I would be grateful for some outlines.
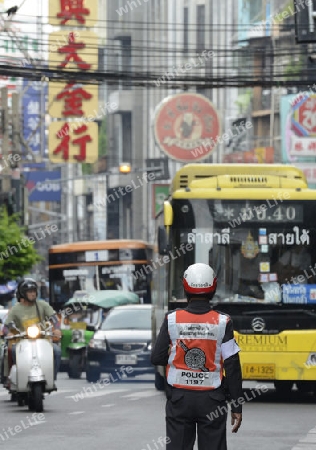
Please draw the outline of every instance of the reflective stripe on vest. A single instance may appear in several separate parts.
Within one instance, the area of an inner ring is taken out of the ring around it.
[[[179,310],[168,315],[168,329],[172,345],[168,361],[167,370],[167,383],[175,387],[198,390],[209,390],[218,388],[221,385],[223,373],[223,362],[221,352],[221,346],[225,331],[227,322],[229,317],[214,311],[203,314],[193,314],[187,311]]]

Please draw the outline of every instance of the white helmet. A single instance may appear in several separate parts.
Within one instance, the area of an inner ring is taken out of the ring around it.
[[[192,295],[193,294],[201,295],[202,294],[210,294],[215,293],[217,285],[217,279],[215,275],[214,271],[209,265],[202,263],[196,263],[188,267],[184,273],[183,280],[183,285],[185,292]]]

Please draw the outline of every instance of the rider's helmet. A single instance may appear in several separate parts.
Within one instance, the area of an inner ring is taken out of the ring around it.
[[[35,280],[31,278],[25,278],[18,284],[17,291],[17,297],[20,302],[21,297],[22,298],[26,299],[26,292],[32,290],[36,290],[36,296],[34,301],[35,301],[38,294],[38,288],[37,284]]]
[[[214,271],[209,265],[202,263],[196,263],[188,267],[184,273],[183,278],[183,285],[185,293],[188,299],[194,297],[198,297],[211,299],[214,295],[216,291],[217,285],[217,279]]]
[[[15,292],[15,295],[17,302],[20,302],[21,298],[20,294],[18,290],[18,287]]]

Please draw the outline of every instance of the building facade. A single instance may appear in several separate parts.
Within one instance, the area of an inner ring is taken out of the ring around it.
[[[156,108],[165,97],[185,91],[183,86],[177,87],[177,74],[187,77],[199,76],[201,80],[193,87],[188,87],[187,92],[196,92],[207,97],[218,111],[221,121],[223,131],[227,125],[227,120],[237,114],[237,108],[232,100],[237,97],[237,90],[233,88],[220,88],[204,87],[204,80],[223,77],[231,70],[228,52],[233,36],[237,12],[234,0],[223,0],[220,4],[212,0],[153,0],[149,2],[138,0],[132,1],[120,0],[115,2],[107,2],[107,27],[106,56],[107,72],[118,70],[124,74],[124,79],[112,84],[108,84],[107,91],[110,103],[116,104],[117,108],[107,118],[107,134],[108,142],[107,161],[108,183],[108,196],[112,194],[113,198],[108,198],[108,238],[138,238],[153,241],[155,237],[152,190],[155,183],[168,184],[170,178],[183,163],[167,158],[168,171],[164,176],[139,185],[139,180],[144,178],[152,161],[163,164],[167,157],[156,145],[153,132],[153,124]],[[202,162],[221,162],[224,148],[220,143],[209,158]],[[146,87],[138,86],[130,81],[140,74],[151,81]],[[117,173],[121,162],[131,163],[131,172],[128,176]],[[192,61],[194,67],[189,70],[183,70],[187,61]],[[133,182],[135,187],[129,192],[125,192],[123,188]],[[172,86],[166,84],[166,80],[175,82]],[[214,55],[205,57],[211,50]],[[120,196],[118,189],[122,187]]]

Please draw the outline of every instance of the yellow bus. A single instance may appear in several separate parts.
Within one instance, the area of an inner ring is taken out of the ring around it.
[[[187,164],[176,173],[171,186],[169,199],[165,202],[161,225],[158,230],[158,249],[160,261],[165,261],[164,266],[156,264],[158,270],[154,276],[158,281],[160,293],[153,293],[154,316],[153,325],[153,339],[154,343],[165,312],[186,305],[182,284],[182,274],[189,265],[198,262],[209,264],[215,269],[218,279],[218,289],[213,302],[216,309],[231,315],[236,332],[235,337],[240,346],[243,380],[273,381],[276,389],[282,392],[289,392],[295,383],[300,391],[316,391],[316,190],[309,189],[302,171],[292,166],[268,164]],[[163,368],[158,368],[156,375],[156,385],[158,389],[163,387]]]
[[[104,290],[108,289],[132,291],[139,295],[142,303],[151,303],[151,272],[147,273],[142,269],[151,261],[152,249],[148,243],[140,240],[109,240],[105,241],[86,241],[55,245],[49,248],[49,271],[50,303],[55,310],[59,311],[66,301],[73,297],[76,291],[91,292],[95,290]]]

